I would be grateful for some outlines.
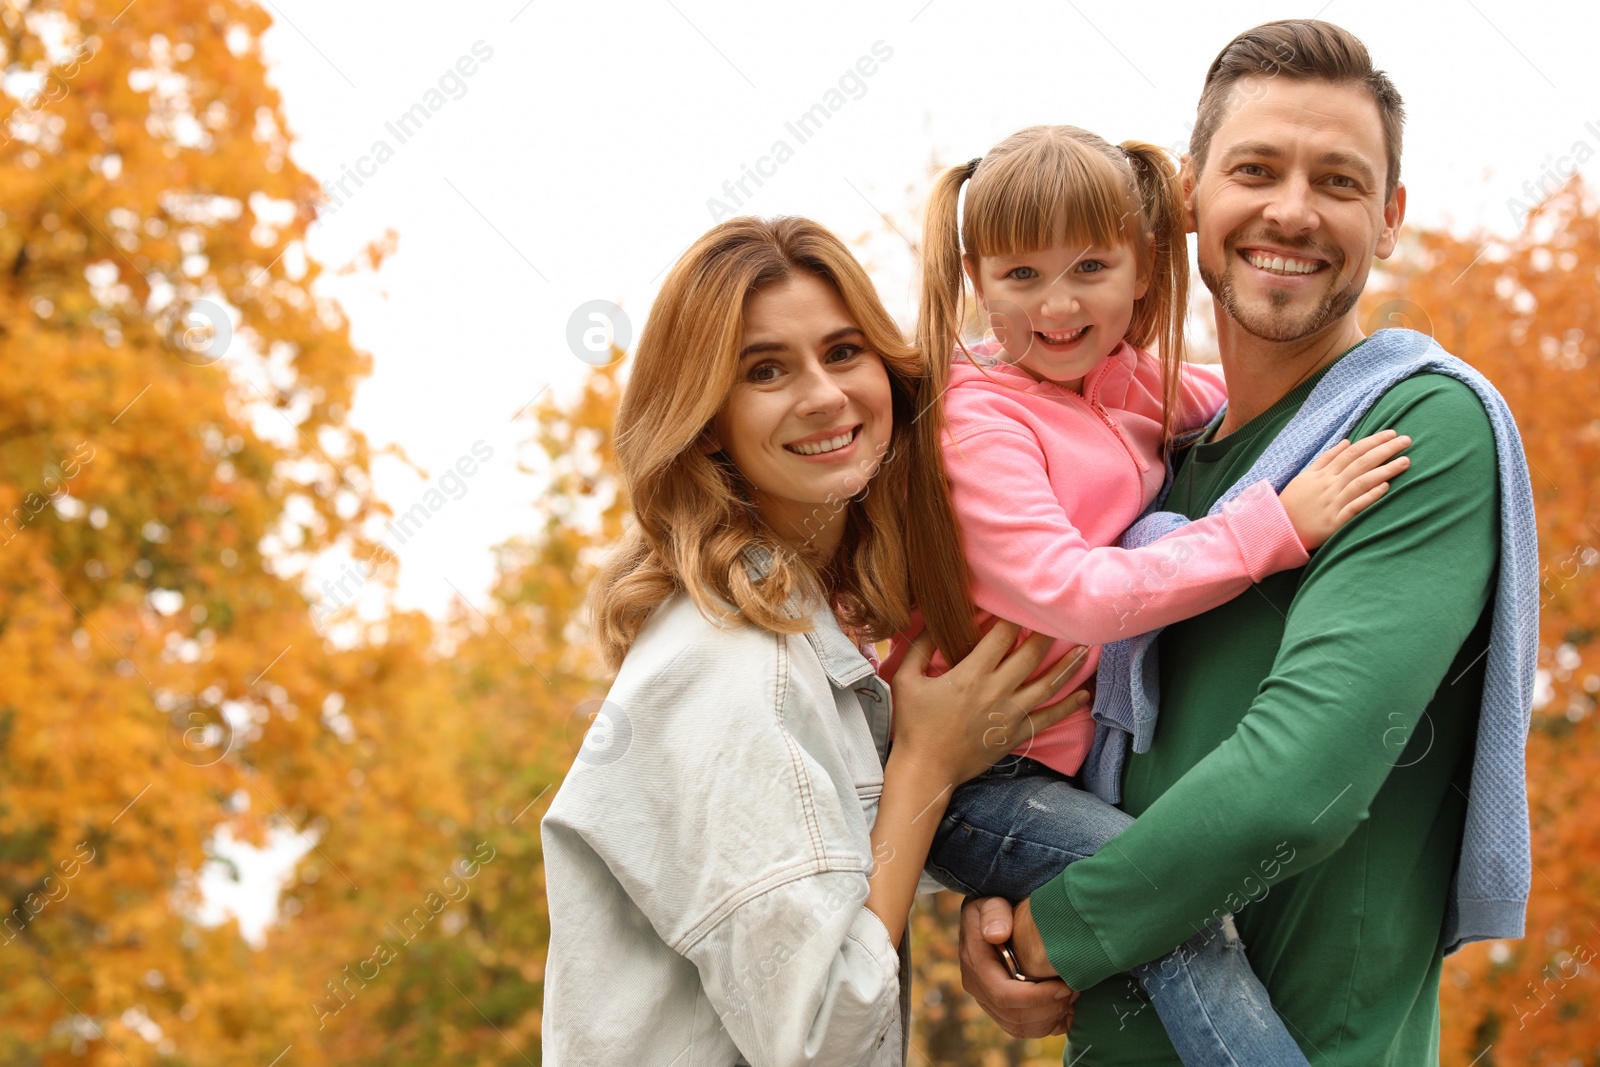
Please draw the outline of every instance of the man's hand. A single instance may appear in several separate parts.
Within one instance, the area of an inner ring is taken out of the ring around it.
[[[1010,976],[995,948],[1013,937],[1013,913],[1010,904],[1001,897],[969,898],[963,905],[961,917],[960,956],[963,989],[1012,1037],[1031,1038],[1067,1033],[1072,1023],[1077,994],[1058,978],[1036,983],[1018,981]],[[1039,957],[1044,958],[1042,941],[1030,920],[1026,925],[1036,945]],[[1029,956],[1020,961],[1025,973],[1052,974],[1048,961],[1038,973],[1029,969]]]
[[[1031,916],[1030,900],[1024,899],[1015,909],[1012,920],[1013,930],[1011,937],[1012,947],[1017,957],[1018,964],[1023,973],[1032,978],[1058,977],[1057,972],[1048,958],[1042,938]]]

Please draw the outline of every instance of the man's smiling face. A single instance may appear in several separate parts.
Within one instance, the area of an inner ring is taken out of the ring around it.
[[[1362,85],[1254,76],[1235,84],[1229,114],[1216,129],[1202,165],[1187,160],[1184,173],[1185,204],[1197,226],[1199,269],[1203,280],[1227,315],[1251,335],[1273,342],[1292,342],[1318,334],[1350,314],[1364,286],[1374,257],[1385,258],[1393,251],[1404,210],[1404,187],[1385,197],[1386,159],[1383,129],[1376,100]]]

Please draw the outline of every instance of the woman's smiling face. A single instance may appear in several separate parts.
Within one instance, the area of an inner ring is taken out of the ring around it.
[[[866,347],[866,339],[833,284],[804,270],[753,293],[746,299],[738,379],[710,427],[712,445],[724,452],[749,483],[759,513],[781,538],[827,557],[837,548],[847,501],[866,487],[888,450],[892,426],[892,398],[888,374],[879,356]]]

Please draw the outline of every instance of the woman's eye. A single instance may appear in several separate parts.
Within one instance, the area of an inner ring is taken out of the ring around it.
[[[747,375],[747,380],[758,383],[764,383],[774,381],[780,371],[777,365],[772,363],[761,363],[750,369]]]
[[[828,359],[833,362],[843,362],[852,358],[864,350],[861,346],[845,344],[836,347],[830,351]]]
[[[1038,272],[1034,268],[1026,266],[1018,266],[1007,272],[1006,277],[1016,280],[1030,280],[1038,276]]]

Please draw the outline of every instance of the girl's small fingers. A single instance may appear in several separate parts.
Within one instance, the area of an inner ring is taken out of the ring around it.
[[[1358,455],[1353,457],[1349,465],[1351,471],[1370,469],[1390,460],[1408,448],[1411,442],[1410,438],[1397,436],[1384,441],[1378,442],[1365,449]]]
[[[1393,448],[1400,435],[1394,429],[1385,429],[1363,438],[1356,442],[1352,449],[1359,455],[1365,455],[1377,449],[1389,449]],[[1400,445],[1400,449],[1406,446]]]
[[[1362,480],[1368,482],[1364,488],[1369,488],[1381,482],[1389,482],[1410,468],[1410,457],[1400,456],[1364,475]]]
[[[1390,482],[1409,467],[1409,458],[1400,456],[1398,459],[1352,479],[1346,487],[1340,498],[1347,502],[1361,497],[1378,485]]]
[[[1358,498],[1343,507],[1338,514],[1336,521],[1340,526],[1379,499],[1390,488],[1387,481],[1369,490]]]
[[[1346,438],[1320,455],[1310,466],[1309,470],[1318,470],[1328,466],[1348,449],[1351,442]]]
[[[1389,431],[1383,431],[1378,434],[1370,435],[1348,444],[1339,456],[1335,465],[1335,472],[1344,473],[1383,440],[1382,434]]]
[[[1388,480],[1369,476],[1351,482],[1337,497],[1335,504],[1342,517],[1345,509],[1356,504],[1370,493],[1372,489],[1381,486],[1387,486]],[[1341,518],[1337,521],[1342,523],[1345,519]]]

